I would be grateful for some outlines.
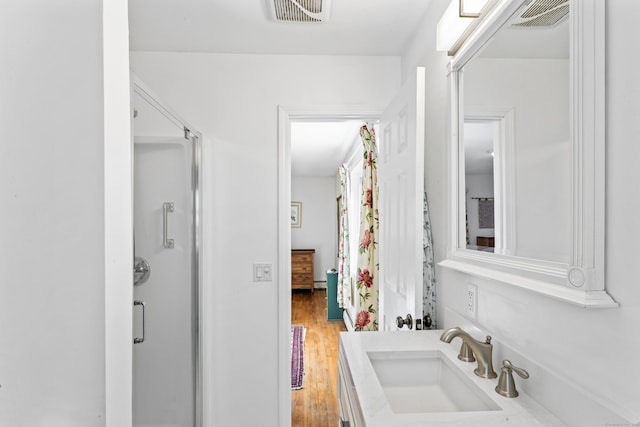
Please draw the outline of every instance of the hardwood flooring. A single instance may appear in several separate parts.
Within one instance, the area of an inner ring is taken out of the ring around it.
[[[343,321],[327,321],[327,308],[326,291],[318,289],[313,294],[305,290],[292,290],[292,324],[303,325],[306,329],[306,334],[304,350],[305,376],[304,388],[299,390],[292,390],[292,427],[335,427],[339,425],[338,387],[337,381],[338,370],[339,333],[346,330]]]

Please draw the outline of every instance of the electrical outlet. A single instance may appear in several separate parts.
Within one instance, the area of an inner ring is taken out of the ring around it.
[[[477,316],[477,286],[470,284],[467,286],[466,303],[466,312],[467,316],[471,318],[472,320],[476,320]]]

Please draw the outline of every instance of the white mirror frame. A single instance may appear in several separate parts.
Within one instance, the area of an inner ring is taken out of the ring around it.
[[[464,172],[460,137],[464,120],[464,107],[461,102],[463,87],[462,75],[464,66],[523,5],[526,0],[499,0],[458,51],[449,64],[449,75],[451,110],[451,141],[449,152],[450,169],[449,180],[449,244],[448,257],[440,265],[476,276],[496,280],[584,307],[617,307],[618,305],[605,290],[605,45],[605,0],[570,0],[571,98],[571,135],[572,147],[571,182],[571,199],[570,264],[475,251],[466,249],[464,218],[464,189],[459,188]]]

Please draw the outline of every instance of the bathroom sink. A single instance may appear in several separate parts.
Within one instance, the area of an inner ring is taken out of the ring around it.
[[[368,352],[367,355],[392,411],[398,414],[447,412],[484,411],[492,411],[501,409],[463,372],[439,350],[432,351],[390,351]]]

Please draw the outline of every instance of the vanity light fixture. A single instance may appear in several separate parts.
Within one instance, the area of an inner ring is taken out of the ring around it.
[[[495,2],[491,0],[452,0],[438,23],[437,28],[437,38],[436,49],[442,51],[447,51],[449,56],[453,56],[458,49],[477,25],[480,21],[479,17]]]

